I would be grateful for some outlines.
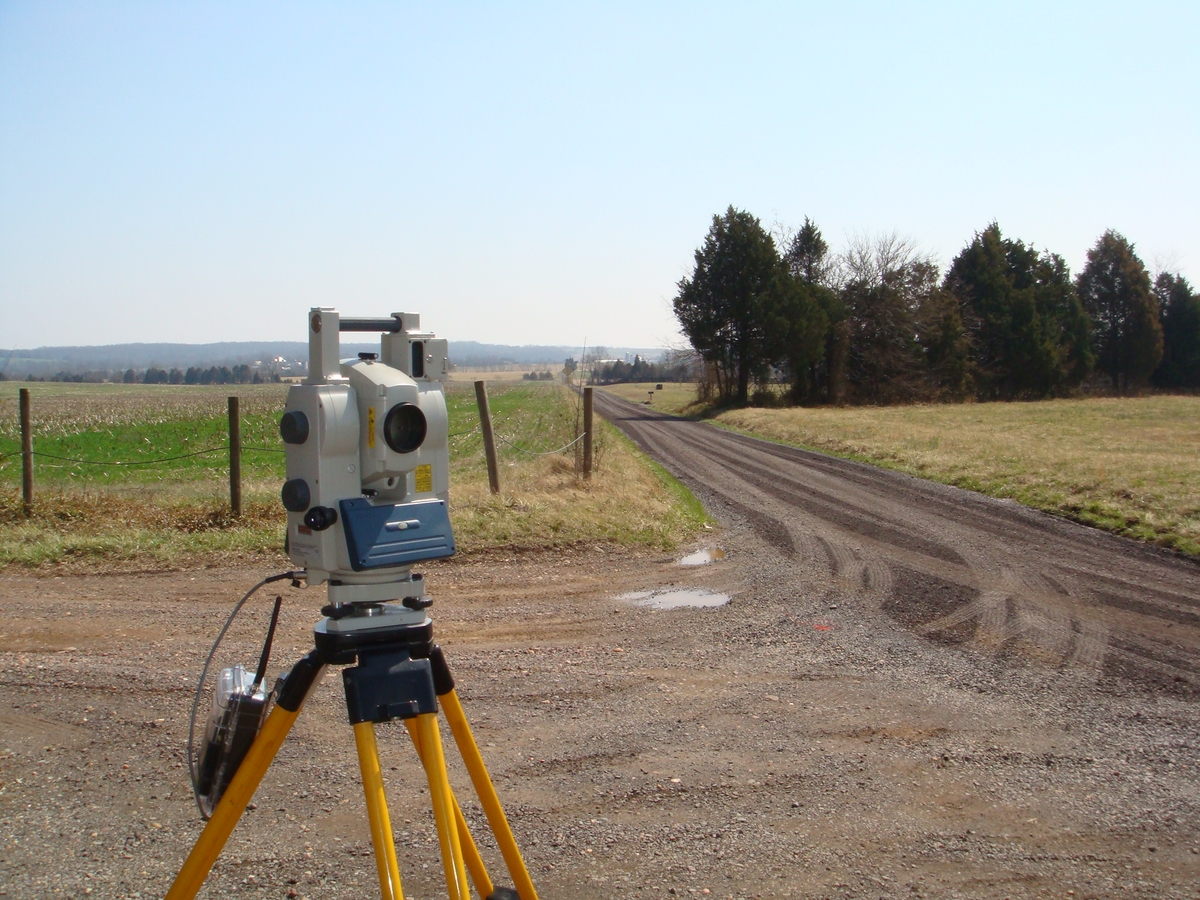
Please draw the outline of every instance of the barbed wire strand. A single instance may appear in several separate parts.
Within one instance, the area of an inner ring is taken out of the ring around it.
[[[132,461],[114,460],[91,460],[61,456],[40,451],[33,451],[32,456],[83,465],[109,466],[120,467],[148,466],[166,462],[180,460],[228,450],[228,446],[219,446],[186,454],[158,458],[151,460]],[[242,446],[242,451],[266,452],[271,453],[287,453],[283,449],[249,446]],[[6,454],[0,454],[0,459],[20,455],[22,451],[14,451]]]
[[[79,459],[55,455],[34,450],[32,456],[86,465],[126,467],[155,465],[160,463],[193,457],[227,450],[227,447],[216,447],[185,454],[142,461],[103,461]]]
[[[539,452],[531,451],[519,446],[506,438],[502,435],[497,434],[496,437],[503,442],[514,449],[532,456],[541,456],[550,455],[563,452],[576,444],[586,436],[586,431],[575,439],[562,447],[554,450]]]

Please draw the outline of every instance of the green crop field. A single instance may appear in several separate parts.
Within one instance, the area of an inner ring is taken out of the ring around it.
[[[177,565],[215,554],[276,554],[282,545],[284,514],[277,496],[286,465],[276,425],[286,396],[286,385],[222,386],[0,384],[0,564],[44,565],[80,559],[107,564]],[[450,435],[453,520],[460,548],[468,552],[498,545],[536,547],[600,540],[669,547],[693,533],[705,519],[701,509],[605,423],[597,432],[597,473],[587,482],[576,475],[576,446],[557,453],[577,436],[579,413],[574,395],[552,384],[514,383],[492,387],[490,401],[501,466],[501,494],[489,493],[473,385],[451,383],[447,388]],[[21,464],[17,388],[31,389],[35,466],[35,506],[33,518],[24,518],[20,500]],[[234,520],[229,510],[227,395],[238,395],[242,422],[243,517]]]
[[[985,403],[871,407],[726,410],[712,414],[713,423],[749,434],[859,460],[1018,502],[1095,526],[1195,555],[1200,554],[1200,397],[1152,396],[1140,398],[1103,398],[1015,403]],[[654,408],[678,414],[705,414],[694,405],[694,390],[655,393]],[[645,400],[652,385],[621,385],[611,389],[628,399]]]
[[[238,394],[241,409],[243,445],[268,451],[248,450],[242,467],[252,472],[262,467],[273,473],[282,472],[282,445],[277,434],[277,418],[287,390],[283,385],[222,387],[103,384],[85,385],[51,383],[26,385],[0,382],[0,484],[19,484],[20,457],[11,456],[19,450],[18,387],[31,389],[38,484],[57,487],[75,483],[97,486],[175,487],[181,482],[216,482],[228,472],[227,395]],[[156,460],[213,449],[217,451],[161,462]]]

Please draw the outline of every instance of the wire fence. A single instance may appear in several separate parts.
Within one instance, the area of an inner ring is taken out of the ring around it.
[[[179,460],[219,453],[229,453],[230,445],[226,444],[187,453],[161,457],[149,460],[131,460],[111,459],[97,460],[63,456],[41,451],[32,451],[30,455],[36,459],[46,459],[82,465],[121,467],[148,467]],[[535,451],[522,446],[503,434],[496,433],[497,439],[516,451],[532,456],[546,456],[566,452],[584,439],[585,435],[581,434],[573,440],[562,446],[548,451]],[[285,455],[287,450],[279,448],[270,448],[247,445],[239,445],[242,452],[258,452]],[[479,427],[469,430],[448,435],[448,439],[481,433]],[[0,460],[21,455],[21,450],[0,453]]]
[[[93,460],[62,456],[41,451],[34,451],[30,454],[33,458],[48,459],[82,465],[125,467],[143,467],[218,453],[229,453],[230,445],[226,444],[184,454],[161,457],[149,460],[121,460],[117,459]],[[535,451],[526,448],[498,432],[495,436],[506,445],[519,452],[532,456],[546,456],[566,452],[584,439],[583,433],[562,447],[546,451]],[[270,448],[246,445],[240,445],[241,452],[259,452],[285,455],[287,450],[279,448]],[[448,439],[480,433],[480,429],[476,428],[471,430],[448,435]],[[21,455],[21,450],[0,454],[0,459]]]
[[[69,464],[51,467],[61,476],[83,476],[97,468],[114,470],[151,469],[186,460],[222,454],[229,456],[230,498],[235,514],[240,514],[241,474],[240,458],[242,453],[286,455],[285,448],[245,444],[232,440],[242,432],[236,397],[229,397],[229,432],[231,440],[201,449],[150,458],[91,458],[35,449],[27,389],[22,389],[21,437],[23,448],[0,453],[0,462],[23,455],[29,462],[22,467],[22,487],[27,513],[32,511],[33,491],[33,460]],[[553,422],[546,418],[515,415],[500,423],[508,433],[498,430],[494,432],[495,439],[509,449],[529,457],[546,457],[578,450],[578,445],[588,437],[587,430],[577,433],[571,441],[551,449],[540,449],[548,438],[570,427],[561,415]],[[485,430],[491,431],[490,421],[486,426],[482,421],[473,427],[448,434],[446,439],[459,445],[453,452],[458,459],[488,453],[487,441],[483,439],[478,447],[469,446],[471,437],[484,438]],[[212,473],[212,468],[204,468],[203,472]],[[574,429],[578,432],[577,415]],[[79,467],[86,467],[81,471],[73,471]]]

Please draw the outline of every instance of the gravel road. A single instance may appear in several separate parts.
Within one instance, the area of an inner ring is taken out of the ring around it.
[[[476,555],[428,565],[437,633],[458,679],[460,693],[542,898],[1200,897],[1200,675],[1197,668],[1200,567],[1167,554],[974,495],[669,419],[598,394],[595,405],[693,488],[721,523],[700,545],[726,554],[703,567],[599,544],[550,553]],[[287,567],[279,562],[176,572],[90,572],[80,566],[46,575],[0,575],[0,607],[10,627],[0,657],[0,897],[161,897],[201,827],[183,768],[187,721],[195,675],[230,605],[260,577]],[[317,688],[200,896],[343,898],[378,896],[354,748],[336,671]],[[388,724],[378,733],[407,897],[444,897],[427,794],[403,728]],[[285,589],[275,671],[308,650],[323,591]],[[623,598],[674,588],[727,593],[733,600],[719,607],[657,610]],[[224,649],[225,663],[254,661],[272,595],[265,593]],[[458,763],[450,771],[471,822],[480,820]],[[480,827],[478,833],[495,877],[503,869]]]

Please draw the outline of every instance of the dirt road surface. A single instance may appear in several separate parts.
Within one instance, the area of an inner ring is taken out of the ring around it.
[[[424,566],[433,594],[437,634],[457,675],[460,693],[542,898],[1200,897],[1199,567],[1189,562],[1003,503],[661,417],[598,395],[597,407],[696,490],[721,523],[700,546],[723,549],[725,557],[702,567],[596,544],[553,554],[489,554]],[[0,604],[7,630],[0,661],[0,897],[161,897],[201,827],[186,778],[184,748],[194,679],[228,607],[272,567],[256,565],[176,572],[90,574],[84,566],[49,575],[0,575]],[[336,671],[317,688],[200,896],[342,898],[378,896],[353,742]],[[386,725],[378,730],[406,897],[444,897],[427,792],[402,726]],[[307,650],[324,591],[287,589],[273,672]],[[254,663],[272,593],[264,593],[223,649],[223,663]],[[727,593],[732,601],[713,608],[651,609],[625,597],[674,588]],[[452,760],[451,774],[472,824],[480,821],[460,766]],[[494,876],[503,867],[478,828]]]

